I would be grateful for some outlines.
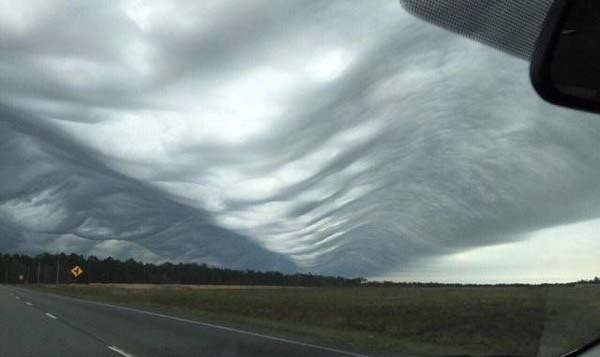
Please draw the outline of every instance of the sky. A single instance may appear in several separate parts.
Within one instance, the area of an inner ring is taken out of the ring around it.
[[[404,281],[517,282],[571,281],[600,275],[600,242],[600,117],[554,107],[539,100],[529,84],[528,63],[426,23],[407,14],[396,1],[116,1],[31,0],[18,2],[1,1],[0,6],[0,245],[1,251],[32,253],[62,251],[156,262],[171,261],[197,262],[235,268],[308,272]]]

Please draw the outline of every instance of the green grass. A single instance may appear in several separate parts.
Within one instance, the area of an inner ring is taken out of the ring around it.
[[[543,337],[540,352],[540,356],[556,356],[580,347],[589,342],[600,337],[600,287],[588,287],[562,288],[550,288],[548,295]]]
[[[148,308],[190,318],[224,322],[281,335],[292,334],[311,342],[375,353],[392,354],[400,352],[429,356],[450,355],[494,356],[553,356],[570,350],[600,335],[600,288],[546,287],[388,287],[243,289],[233,290],[177,288],[127,289],[118,287],[84,286],[43,287],[50,291],[83,298]]]

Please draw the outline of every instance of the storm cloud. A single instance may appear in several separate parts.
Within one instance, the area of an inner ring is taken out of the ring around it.
[[[578,238],[579,247],[593,247],[594,229],[576,229],[560,235],[543,232],[600,218],[600,118],[550,106],[537,98],[528,81],[528,63],[429,25],[405,13],[396,1],[232,2],[105,2],[29,1],[0,5],[0,85],[2,150],[0,154],[0,244],[3,250],[32,252],[58,250],[160,261],[194,261],[240,268],[295,270],[334,274],[391,277],[397,279],[439,279],[430,269],[447,270],[457,256],[479,256],[455,271],[464,279],[477,279],[488,263],[503,271],[524,267],[552,240]],[[599,268],[593,264],[559,278],[566,280]],[[523,242],[539,242],[538,246],[523,250]],[[548,279],[539,266],[534,279]],[[585,249],[570,252],[564,245],[563,254],[582,254]],[[522,256],[512,264],[506,256]]]

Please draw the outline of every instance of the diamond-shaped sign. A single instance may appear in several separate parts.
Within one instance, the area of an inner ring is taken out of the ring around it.
[[[81,267],[77,266],[74,266],[70,271],[72,275],[76,278],[80,275],[83,274],[83,269]]]

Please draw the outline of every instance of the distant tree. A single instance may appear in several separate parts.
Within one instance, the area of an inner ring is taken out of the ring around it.
[[[316,275],[311,273],[303,274],[285,274],[277,271],[235,270],[195,263],[176,263],[166,262],[160,265],[140,262],[130,259],[122,261],[110,257],[103,259],[93,256],[86,257],[75,254],[56,254],[45,253],[32,257],[27,255],[5,254],[0,254],[0,283],[36,283],[38,279],[40,283],[55,283],[57,274],[57,267],[59,267],[58,275],[60,283],[151,283],[155,284],[168,283],[195,284],[265,285],[300,286],[358,286],[367,282],[364,278],[351,278]],[[77,265],[84,270],[84,274],[76,278],[70,273],[70,269]],[[19,280],[19,275],[23,275],[23,281]]]

